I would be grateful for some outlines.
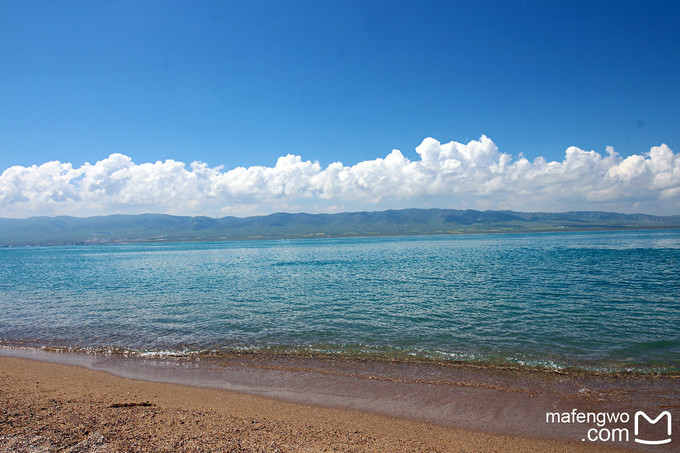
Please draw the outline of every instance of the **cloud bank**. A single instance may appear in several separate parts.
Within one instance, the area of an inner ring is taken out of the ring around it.
[[[86,163],[78,168],[69,163],[54,161],[28,167],[12,166],[0,175],[0,217],[26,217],[36,215],[68,215],[85,216],[106,214],[151,212],[184,215],[205,215],[214,216],[263,214],[279,211],[328,212],[350,210],[413,207],[432,207],[521,210],[526,211],[607,210],[664,214],[680,214],[680,154],[676,154],[665,144],[653,147],[648,152],[623,158],[609,146],[604,154],[569,146],[561,163],[540,157],[532,161],[501,152],[489,137],[483,136],[466,144],[453,141],[443,144],[432,138],[425,139],[416,149],[419,159],[411,160],[395,149],[385,157],[360,162],[349,167],[338,161],[325,167],[292,154],[279,157],[274,167],[256,166],[235,168],[228,171],[199,162],[188,164],[173,160],[136,164],[126,155],[114,154],[93,164]]]

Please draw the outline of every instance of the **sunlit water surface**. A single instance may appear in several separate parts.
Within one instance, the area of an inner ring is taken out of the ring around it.
[[[559,368],[573,366],[601,370],[677,371],[680,367],[680,231],[602,232],[331,239],[19,248],[0,249],[0,340],[3,344],[89,348],[93,350],[121,349],[135,353],[253,350],[429,358]]]

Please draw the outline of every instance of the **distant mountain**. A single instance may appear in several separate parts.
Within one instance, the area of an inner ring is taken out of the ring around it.
[[[656,216],[640,214],[625,214],[595,211],[554,213],[537,212],[487,211],[439,209],[405,209],[376,212],[355,212],[334,214],[278,213],[244,218],[230,217],[219,218],[175,216],[158,214],[126,215],[115,215],[80,218],[63,216],[57,217],[34,217],[26,219],[0,219],[0,246],[51,245],[175,241],[204,241],[264,239],[407,235],[427,235],[473,233],[532,232],[592,230],[680,228],[680,216]]]

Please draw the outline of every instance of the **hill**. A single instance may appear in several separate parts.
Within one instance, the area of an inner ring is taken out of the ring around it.
[[[625,214],[595,211],[571,212],[561,213],[435,209],[406,209],[375,212],[353,212],[333,214],[279,213],[264,216],[219,218],[176,216],[160,214],[114,215],[80,218],[64,216],[54,217],[33,217],[25,219],[0,219],[0,246],[53,245],[107,243],[176,241],[197,241],[337,237],[404,235],[422,235],[479,233],[570,231],[625,229],[647,229],[680,228],[680,216],[658,216],[639,214]]]

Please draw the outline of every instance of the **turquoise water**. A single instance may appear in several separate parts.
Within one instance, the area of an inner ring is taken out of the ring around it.
[[[135,353],[253,350],[313,351],[331,354],[419,357],[557,368],[582,367],[599,370],[678,371],[680,360],[680,231],[604,232],[296,240],[20,248],[0,249],[0,343],[7,345],[51,346],[97,350],[123,349]]]

